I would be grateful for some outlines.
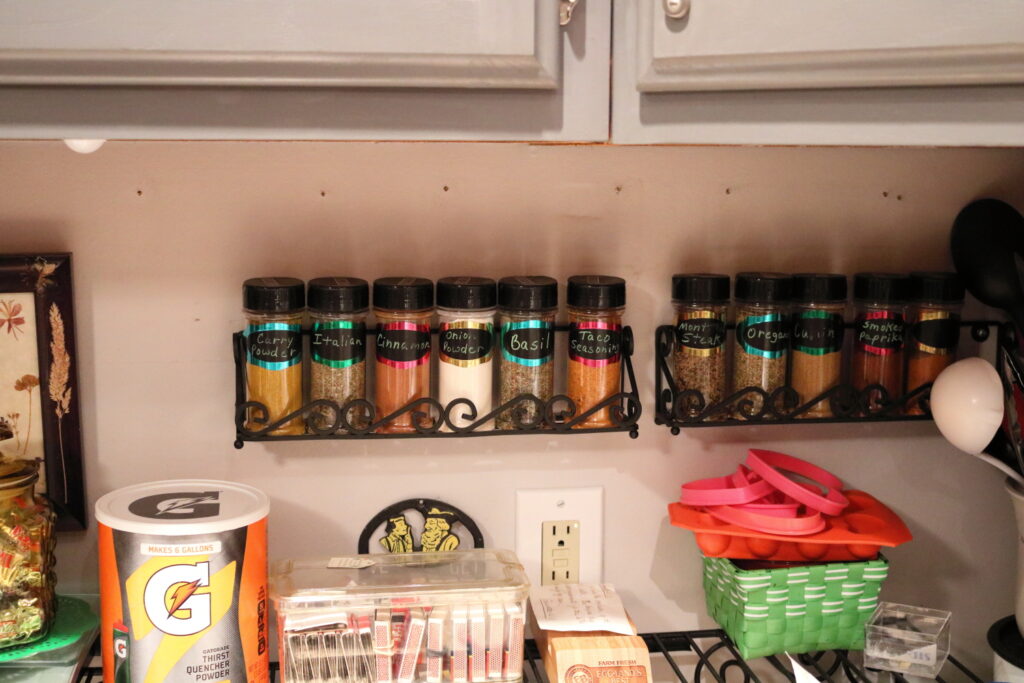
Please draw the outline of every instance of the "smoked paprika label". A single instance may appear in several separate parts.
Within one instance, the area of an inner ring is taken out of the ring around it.
[[[910,326],[910,337],[915,350],[935,355],[947,355],[955,352],[958,344],[960,331],[960,319],[958,315],[943,311],[922,311],[917,321]]]
[[[314,362],[333,368],[345,368],[365,361],[365,338],[366,332],[365,323],[349,321],[326,321],[314,323],[311,332],[311,355]]]
[[[737,325],[736,332],[737,342],[746,353],[769,359],[776,359],[785,355],[788,349],[790,336],[786,317],[780,313],[772,313],[764,315],[750,316],[742,319]]]
[[[554,331],[552,323],[541,320],[526,320],[506,323],[502,326],[500,343],[503,358],[508,361],[531,367],[543,365],[552,360],[554,351]]]
[[[792,341],[793,349],[809,355],[825,355],[841,351],[843,342],[844,330],[844,322],[841,315],[823,310],[806,310],[800,312],[794,319],[792,334]]]
[[[621,325],[602,321],[583,321],[570,324],[569,339],[569,359],[591,367],[602,367],[619,362],[621,353],[622,331]]]
[[[388,322],[377,325],[376,351],[377,361],[398,369],[409,369],[429,362],[431,347],[431,335],[429,326],[406,321]]]
[[[439,356],[441,361],[462,367],[469,367],[479,365],[490,361],[492,356],[493,338],[493,324],[473,321],[457,321],[441,323],[439,335]]]
[[[677,343],[681,351],[687,355],[706,356],[719,353],[723,350],[726,337],[726,324],[723,318],[712,311],[699,311],[691,313],[686,313],[678,322],[675,330]]]
[[[902,313],[895,311],[882,310],[868,312],[858,317],[856,323],[856,337],[855,342],[858,349],[874,355],[884,356],[899,352],[903,349],[905,332],[905,322]]]
[[[269,370],[284,370],[301,362],[302,354],[301,326],[297,324],[279,323],[266,323],[247,326],[243,334],[246,344],[247,363]]]

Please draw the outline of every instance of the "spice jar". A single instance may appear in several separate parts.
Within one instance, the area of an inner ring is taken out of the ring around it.
[[[838,385],[842,374],[842,355],[847,297],[847,280],[844,274],[794,274],[793,279],[793,294],[794,306],[792,322],[791,361],[791,385],[798,394],[801,405]],[[829,400],[821,400],[799,416],[803,418],[821,418],[833,416]]]
[[[900,396],[903,386],[905,321],[904,312],[908,283],[905,275],[890,273],[857,273],[854,282],[854,295],[856,306],[855,338],[850,380],[854,387],[862,391],[870,385],[879,385],[885,389],[888,402]]]
[[[445,408],[455,399],[468,399],[476,409],[476,418],[471,419],[464,417],[469,411],[467,405],[459,404],[451,411],[449,418],[456,427],[466,427],[492,410],[493,398],[493,345],[496,298],[496,283],[493,279],[476,277],[449,277],[438,280],[436,290],[439,324],[438,350],[439,354],[439,400]],[[451,431],[445,424],[442,430]]]
[[[569,327],[567,380],[568,388],[567,394],[576,406],[575,416],[579,416],[620,391],[621,384],[622,320],[626,297],[626,283],[622,278],[600,275],[571,276],[568,281],[567,296]],[[599,428],[611,426],[610,407],[603,407],[578,424],[575,428]]]
[[[247,279],[243,286],[244,311],[247,323],[244,333],[246,353],[246,383],[248,400],[262,403],[267,409],[267,422],[259,422],[255,418],[261,416],[256,409],[250,409],[246,429],[256,431],[302,408],[302,370],[303,350],[301,328],[305,299],[305,286],[301,280],[285,277]],[[302,418],[296,417],[269,433],[276,435],[292,435],[304,433],[305,428]]]
[[[433,283],[428,279],[407,277],[390,277],[375,280],[373,287],[373,306],[377,322],[375,399],[377,420],[381,420],[418,399],[429,397],[430,389],[431,321],[433,316]],[[413,419],[414,410],[402,413],[378,429],[383,433],[406,433],[416,431]],[[428,425],[429,419],[424,416],[422,426]]]
[[[960,333],[960,310],[963,303],[965,291],[964,285],[958,276],[952,273],[934,272],[916,272],[910,274],[909,287],[910,307],[908,317],[907,381],[906,388],[908,393],[936,379],[940,372],[954,361]],[[923,410],[916,400],[906,408],[909,414],[924,414]]]
[[[48,501],[43,495],[34,495],[34,486],[38,478],[38,465],[35,460],[0,461],[0,596],[0,648],[24,644],[44,637],[52,623],[55,611],[53,561],[54,539],[53,528],[55,517]]]
[[[500,336],[499,383],[500,404],[504,404],[524,394],[529,394],[546,403],[553,395],[554,328],[558,300],[556,280],[545,276],[517,276],[502,278],[498,284],[498,297]],[[538,411],[538,406],[531,402],[518,404],[513,411],[507,410],[495,418],[498,429],[514,429],[517,423],[531,424],[540,422],[544,414]]]
[[[789,275],[777,273],[744,272],[737,275],[735,283],[736,315],[735,351],[733,365],[733,390],[738,391],[748,387],[757,387],[769,394],[785,385],[786,379],[790,332],[787,308],[790,300],[792,281]],[[748,397],[752,404],[749,408],[755,412],[763,409],[760,396]]]
[[[672,294],[676,317],[675,323],[674,380],[678,391],[697,390],[703,395],[705,408],[724,400],[727,384],[725,347],[730,284],[728,275],[703,274],[677,274],[672,277]]]
[[[366,344],[366,315],[369,304],[369,288],[366,280],[343,277],[322,277],[309,281],[307,297],[311,325],[310,338],[310,400],[325,399],[337,403],[340,408],[350,401],[365,398]],[[328,408],[318,408],[311,419],[319,419],[321,428],[328,428],[336,418],[335,412]],[[353,425],[365,423],[365,415],[351,414],[347,417]]]

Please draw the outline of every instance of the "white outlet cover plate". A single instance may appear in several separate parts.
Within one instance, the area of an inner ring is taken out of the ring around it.
[[[580,524],[580,583],[601,583],[603,574],[603,487],[582,487],[558,489],[525,489],[516,491],[516,518],[515,551],[533,585],[541,585],[542,523],[546,521],[565,520],[577,520]]]

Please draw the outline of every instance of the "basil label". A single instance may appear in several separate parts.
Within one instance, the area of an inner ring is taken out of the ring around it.
[[[703,351],[721,348],[725,342],[726,328],[725,322],[719,317],[711,318],[692,318],[680,320],[675,328],[677,342],[683,350],[698,350]]]
[[[400,369],[407,369],[429,362],[431,346],[430,328],[426,325],[421,325],[409,322],[392,322],[378,325],[376,345],[376,353],[378,362]]]
[[[247,326],[243,334],[245,338],[248,363],[269,370],[283,370],[300,363],[302,358],[301,326],[296,324],[278,323],[266,323]]]
[[[781,313],[773,313],[759,316],[749,316],[743,319],[737,326],[736,334],[737,342],[746,353],[770,359],[775,359],[784,356],[788,350],[789,340],[788,320]]]
[[[920,320],[911,326],[910,332],[916,348],[927,353],[943,355],[955,352],[959,339],[960,330],[959,316],[942,312],[932,317]]]
[[[464,367],[485,363],[491,359],[492,346],[493,342],[492,325],[488,323],[480,323],[469,321],[464,321],[453,323],[445,323],[441,325],[439,337],[439,345],[440,361]]]
[[[571,360],[593,367],[601,367],[618,362],[620,358],[622,334],[621,325],[597,321],[572,323],[570,326],[569,339],[569,356]]]
[[[874,311],[858,317],[856,324],[856,345],[860,349],[874,355],[889,355],[902,350],[904,344],[905,326],[903,315],[895,311]]]
[[[540,366],[552,360],[554,349],[554,335],[552,323],[540,320],[527,320],[503,324],[501,331],[501,348],[503,357],[508,361],[528,366]]]
[[[844,323],[841,315],[822,310],[806,310],[799,313],[794,320],[792,335],[792,342],[794,350],[813,355],[824,355],[841,351],[844,333]]]
[[[311,355],[314,362],[334,368],[345,368],[365,360],[365,323],[348,321],[327,321],[314,323],[311,332]]]

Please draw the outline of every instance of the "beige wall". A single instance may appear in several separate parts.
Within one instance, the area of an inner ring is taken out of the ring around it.
[[[75,155],[56,142],[0,142],[0,252],[67,249],[74,252],[88,499],[128,483],[171,477],[224,477],[260,486],[272,496],[271,553],[276,557],[353,551],[358,530],[380,507],[402,498],[426,494],[448,500],[474,515],[492,546],[513,546],[514,490],[527,487],[602,485],[606,493],[605,579],[617,585],[643,630],[706,626],[697,552],[690,534],[667,526],[665,507],[685,480],[727,472],[755,443],[810,458],[880,497],[905,517],[917,540],[889,554],[894,566],[884,597],[954,610],[955,650],[976,667],[987,668],[984,632],[992,621],[1011,612],[1015,533],[999,475],[947,446],[931,424],[843,425],[698,430],[674,438],[645,412],[638,441],[619,435],[256,445],[233,450],[230,333],[240,327],[240,282],[251,275],[352,276],[546,273],[561,278],[584,271],[620,274],[629,280],[628,318],[638,335],[636,366],[647,407],[653,391],[652,329],[670,315],[668,288],[670,273],[685,269],[857,270],[948,267],[948,228],[959,207],[978,195],[1000,195],[1024,207],[1024,153],[1020,150],[935,150],[560,146],[382,143],[111,143],[92,156]],[[96,588],[94,539],[92,532],[60,538],[60,585],[69,592]]]

